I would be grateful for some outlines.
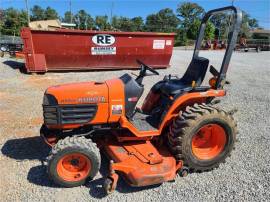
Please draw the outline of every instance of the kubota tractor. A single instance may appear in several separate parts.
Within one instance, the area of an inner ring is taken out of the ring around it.
[[[54,86],[47,89],[44,95],[43,105],[44,123],[41,129],[41,135],[52,148],[48,161],[47,169],[49,177],[57,184],[67,187],[72,187],[82,185],[89,179],[94,178],[100,168],[101,160],[100,151],[110,158],[110,166],[108,175],[104,181],[104,188],[107,193],[112,192],[116,187],[119,173],[132,186],[146,186],[174,180],[178,172],[182,177],[191,172],[211,170],[216,167],[226,159],[233,149],[237,132],[236,124],[231,114],[214,106],[215,98],[225,96],[227,92],[223,89],[225,82],[226,74],[239,31],[243,13],[235,7],[226,7],[209,11],[202,20],[192,60],[182,78],[178,78],[170,75],[153,85],[141,108],[135,107],[144,90],[143,79],[151,73],[158,75],[158,72],[140,61],[141,69],[139,75],[134,79],[130,74],[125,74],[119,78],[109,80],[102,82],[92,82],[76,83]],[[218,72],[211,64],[210,71],[213,75],[209,82],[209,86],[201,86],[209,65],[209,59],[198,56],[208,19],[213,15],[221,12],[233,12],[233,22],[232,29],[228,36],[228,44],[220,70]]]

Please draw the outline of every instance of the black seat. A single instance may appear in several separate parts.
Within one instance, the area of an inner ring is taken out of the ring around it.
[[[197,58],[193,58],[187,70],[181,79],[177,79],[169,80],[163,83],[160,87],[161,92],[168,95],[175,95],[180,93],[187,92],[191,91],[193,89],[192,84],[193,81],[195,81],[195,85],[196,87],[200,86],[204,79],[209,64],[209,60],[207,58],[199,57],[195,57]]]
[[[192,90],[192,89],[191,85],[186,84],[182,82],[179,80],[171,80],[167,82],[162,85],[160,91],[161,89],[161,92],[165,94],[172,95],[178,94],[182,92],[187,92],[191,90]]]

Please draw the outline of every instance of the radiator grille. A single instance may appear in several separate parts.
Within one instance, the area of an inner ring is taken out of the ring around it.
[[[97,110],[97,105],[93,104],[89,105],[67,105],[53,106],[43,105],[43,110],[44,122],[46,125],[67,124],[79,124],[86,123],[90,121],[95,117]]]

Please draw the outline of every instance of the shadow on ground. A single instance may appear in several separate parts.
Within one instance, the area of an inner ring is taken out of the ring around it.
[[[6,60],[8,61],[4,61],[3,63],[11,68],[15,70],[18,70],[22,73],[26,73],[25,66],[26,65],[22,62],[20,62],[12,60]]]
[[[2,154],[10,158],[21,161],[28,160],[38,160],[42,163],[40,165],[33,167],[29,170],[27,178],[29,182],[40,186],[51,187],[59,187],[50,180],[49,179],[46,170],[46,165],[44,165],[44,162],[49,153],[50,149],[43,141],[40,137],[29,137],[25,138],[8,140],[1,149]],[[95,198],[101,198],[106,197],[106,194],[102,187],[105,177],[108,176],[109,168],[109,161],[103,154],[102,157],[100,172],[102,177],[88,182],[85,186],[90,189],[89,192],[90,195]],[[120,175],[116,190],[116,192],[125,193],[137,192],[142,190],[154,188],[160,186],[158,185],[143,187],[132,187],[125,182]]]
[[[138,65],[139,66],[135,68],[133,67],[127,67],[123,68],[119,67],[108,68],[94,69],[88,68],[90,69],[83,68],[79,69],[77,66],[77,69],[62,70],[58,70],[50,69],[49,73],[71,73],[90,72],[106,72],[110,71],[111,72],[116,71],[127,70],[139,72],[140,70],[140,66]],[[15,70],[19,70],[22,73],[27,74],[25,64],[26,63],[13,60],[7,60],[2,63],[4,64]],[[45,74],[45,72],[37,72],[37,74],[41,75]],[[161,68],[154,68],[158,70],[166,69],[165,67]]]
[[[27,178],[30,183],[36,184],[42,186],[53,187],[57,187],[51,182],[50,182],[46,173],[46,167],[44,164],[44,162],[49,153],[50,149],[43,141],[40,137],[36,136],[38,137],[30,137],[18,139],[13,139],[9,140],[5,143],[1,149],[2,154],[10,158],[12,158],[19,161],[30,160],[39,160],[42,164],[35,167],[33,167],[29,170]]]
[[[156,185],[147,186],[143,187],[133,187],[128,184],[123,180],[122,176],[119,176],[119,178],[115,192],[124,193],[124,194],[128,193],[137,192],[149,189],[152,189],[160,186],[160,184]],[[99,199],[103,198],[107,196],[105,192],[102,187],[102,186],[105,179],[106,178],[100,178],[89,182],[86,186],[90,188],[89,193],[92,197]],[[107,175],[103,176],[105,177]]]
[[[48,154],[50,149],[43,141],[40,137],[36,136],[37,137],[30,137],[18,139],[13,139],[6,141],[2,148],[1,149],[2,154],[3,154],[8,157],[11,158],[18,160],[38,160],[43,161],[46,157]]]
[[[106,177],[108,176],[109,172],[109,162],[108,158],[104,155],[102,155],[102,159],[101,164],[100,173],[102,176],[102,178],[99,178],[91,181],[86,184],[86,187],[90,188],[89,193],[92,197],[100,199],[105,197],[107,196],[102,186]],[[126,193],[138,192],[144,190],[158,187],[160,184],[159,185],[155,185],[142,187],[133,187],[128,184],[123,178],[120,174],[119,178],[115,192]]]

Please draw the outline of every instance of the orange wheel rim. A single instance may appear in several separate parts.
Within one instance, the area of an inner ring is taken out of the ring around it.
[[[79,181],[87,177],[88,176],[91,169],[91,163],[89,159],[84,155],[80,153],[70,153],[72,154],[68,154],[62,157],[57,164],[57,172],[60,177],[66,181]]]
[[[199,159],[204,160],[210,160],[218,156],[223,150],[227,141],[226,134],[225,130],[220,125],[216,124],[207,124],[198,130],[198,132],[193,136],[192,141],[192,151],[195,156]]]

